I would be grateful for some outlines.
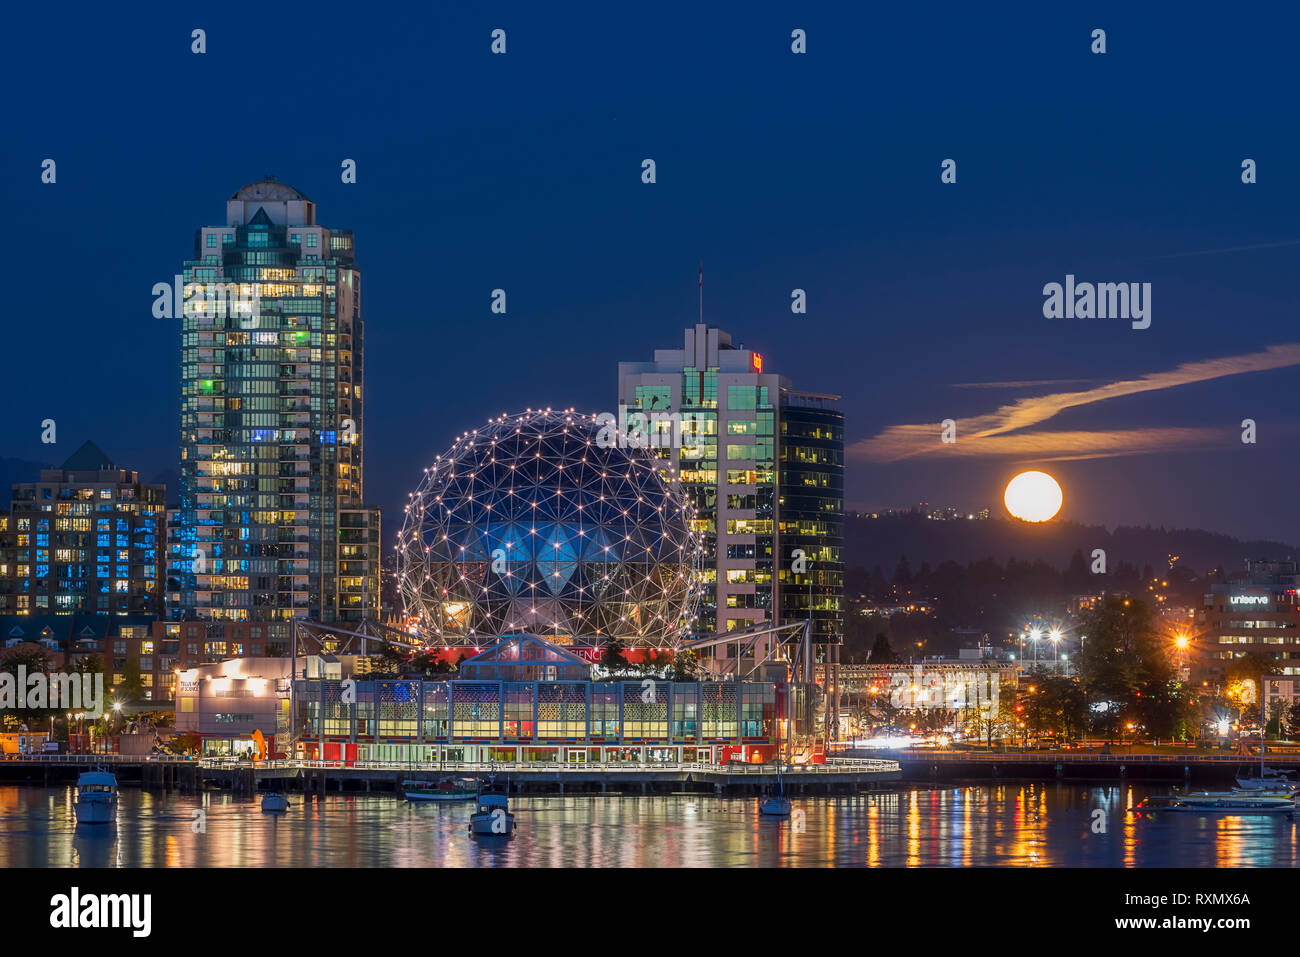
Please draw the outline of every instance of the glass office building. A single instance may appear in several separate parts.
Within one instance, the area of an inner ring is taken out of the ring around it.
[[[823,645],[835,644],[843,629],[842,597],[844,584],[843,535],[844,419],[834,396],[784,390],[781,401],[778,530],[782,558],[778,573],[781,622],[813,619],[813,641]],[[800,556],[805,564],[798,570]]]
[[[194,257],[184,263],[181,366],[181,478],[178,508],[169,516],[167,606],[169,618],[271,622],[281,633],[271,636],[273,646],[287,639],[287,619],[298,616],[331,623],[378,617],[379,509],[363,505],[363,326],[360,273],[355,263],[353,233],[317,224],[315,204],[295,189],[270,179],[245,185],[228,200],[225,225],[197,229]]]
[[[817,641],[839,640],[842,595],[843,421],[833,396],[794,392],[788,380],[770,371],[761,354],[732,343],[729,333],[702,323],[685,330],[683,349],[656,349],[653,361],[619,363],[619,413],[629,435],[646,434],[667,475],[681,487],[696,509],[695,528],[705,537],[704,591],[699,618],[701,634],[722,633],[770,621],[783,624],[808,618],[808,586],[812,583]],[[737,663],[738,645],[719,645],[709,665],[717,673],[748,670],[749,657]],[[796,566],[795,548],[804,550],[803,563]]]

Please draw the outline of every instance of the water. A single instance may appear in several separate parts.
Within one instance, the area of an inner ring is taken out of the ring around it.
[[[292,793],[290,811],[281,815],[262,814],[259,801],[233,800],[228,794],[184,795],[122,790],[116,826],[76,826],[70,788],[0,787],[0,867],[533,866],[587,867],[920,866],[1169,866],[1192,867],[1296,866],[1297,822],[1284,817],[1174,814],[1138,819],[1128,810],[1148,794],[1167,794],[1167,788],[1133,785],[1098,787],[1054,784],[979,785],[846,797],[795,797],[794,805],[805,814],[802,833],[792,821],[760,818],[757,798],[582,796],[512,797],[519,833],[513,838],[472,839],[466,831],[472,804],[410,805],[391,794],[329,795],[322,802]],[[194,810],[204,810],[206,833],[194,832]],[[1094,821],[1105,821],[1105,833],[1094,833]]]

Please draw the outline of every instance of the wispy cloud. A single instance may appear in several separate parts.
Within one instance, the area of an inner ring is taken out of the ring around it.
[[[1234,375],[1272,370],[1300,364],[1300,342],[1269,347],[1259,352],[1182,364],[1174,369],[1110,383],[1079,391],[1064,391],[1022,398],[983,415],[957,420],[957,442],[950,444],[941,443],[939,423],[893,425],[874,437],[854,444],[848,451],[852,457],[878,462],[891,462],[924,455],[1017,456],[1043,459],[1096,458],[1208,446],[1222,442],[1231,434],[1226,428],[1149,428],[1089,431],[1032,430],[1036,426],[1066,410],[1135,394],[1168,389]]]
[[[1049,379],[1043,380],[1005,381],[960,383],[953,383],[952,388],[977,389],[1008,389],[1053,387],[1098,381],[1095,379]]]
[[[1150,257],[1155,260],[1180,258],[1265,249],[1296,246],[1300,244],[1300,239],[1295,240],[1237,246],[1159,255]]]

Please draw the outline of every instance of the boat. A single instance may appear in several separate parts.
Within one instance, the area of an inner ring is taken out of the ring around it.
[[[1259,792],[1294,791],[1300,786],[1295,770],[1283,770],[1264,766],[1265,753],[1263,720],[1261,722],[1259,753],[1260,757],[1259,775],[1255,777],[1235,777],[1237,788],[1243,791]]]
[[[508,796],[505,792],[494,785],[495,774],[490,777],[488,786],[477,794],[477,809],[470,817],[469,832],[475,836],[512,836],[515,825],[514,815],[509,811]]]
[[[760,815],[772,817],[789,817],[792,812],[792,802],[784,796],[783,777],[783,768],[785,761],[782,750],[781,733],[781,723],[779,719],[776,725],[777,731],[776,749],[777,759],[777,781],[773,792],[760,803],[759,810]]]
[[[114,774],[102,771],[80,773],[76,787],[75,813],[78,824],[105,824],[113,822],[116,816],[117,794],[118,785]]]
[[[1284,770],[1266,767],[1261,764],[1259,777],[1236,777],[1237,788],[1244,791],[1262,792],[1267,791],[1294,791],[1300,784],[1296,779],[1294,771]]]
[[[778,793],[767,798],[760,804],[759,811],[761,815],[776,817],[789,817],[792,813],[792,802]]]
[[[760,803],[759,811],[760,815],[775,817],[789,817],[792,812],[792,802],[784,796],[783,781],[781,763],[778,764],[777,784],[773,792]]]
[[[261,810],[265,813],[271,813],[286,812],[291,806],[284,794],[277,792],[267,792],[263,794],[261,802]]]
[[[1199,792],[1166,796],[1149,797],[1143,800],[1135,810],[1138,814],[1161,812],[1207,813],[1272,813],[1293,814],[1296,809],[1296,798],[1294,794],[1251,794],[1233,791],[1229,792]]]
[[[403,781],[401,789],[405,799],[410,802],[448,802],[473,800],[478,794],[477,783],[470,779],[453,779],[447,778],[433,785],[428,782],[414,781]]]

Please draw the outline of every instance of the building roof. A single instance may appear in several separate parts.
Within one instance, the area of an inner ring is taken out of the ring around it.
[[[290,201],[301,200],[310,201],[308,197],[292,187],[279,182],[273,177],[269,177],[263,180],[252,182],[242,187],[229,198],[233,200],[256,201]]]
[[[74,471],[111,470],[115,468],[114,464],[101,449],[88,439],[59,467],[63,470]]]
[[[505,635],[490,647],[460,663],[458,670],[461,676],[493,680],[504,678],[508,681],[517,673],[522,681],[526,672],[541,667],[552,666],[557,668],[557,677],[568,679],[587,676],[591,664],[567,649],[536,635]]]

